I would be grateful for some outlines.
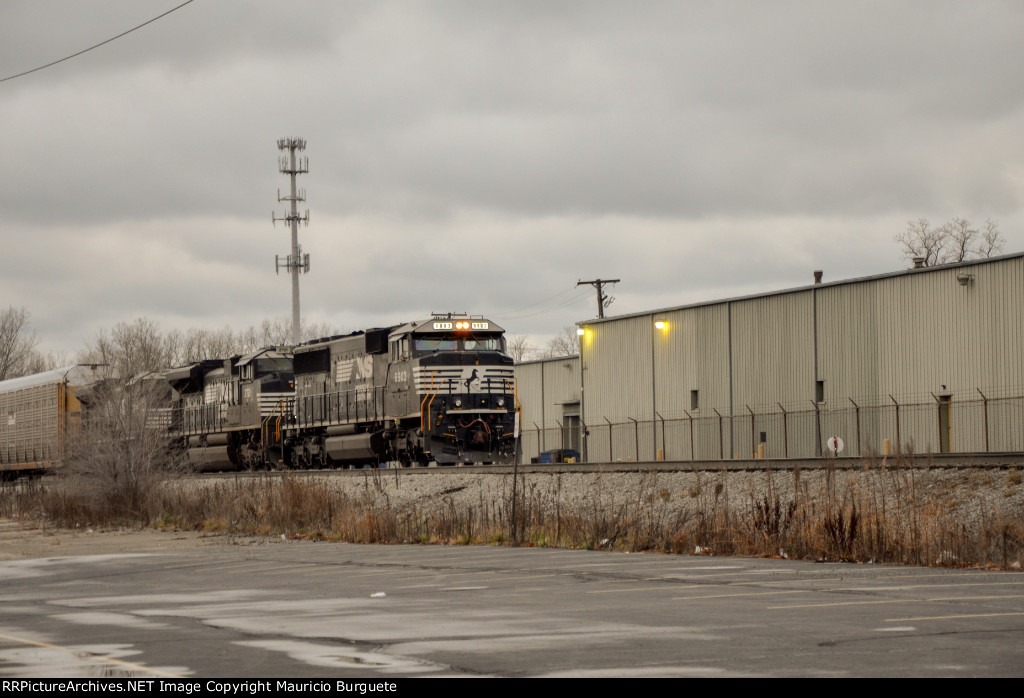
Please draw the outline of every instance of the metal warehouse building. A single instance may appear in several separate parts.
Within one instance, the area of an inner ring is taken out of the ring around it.
[[[580,360],[578,356],[572,356],[517,363],[515,369],[517,389],[522,405],[520,419],[523,459],[527,461],[539,457],[540,453],[553,450],[568,449],[581,453],[582,443],[580,400]]]
[[[847,457],[898,449],[922,452],[1024,452],[1024,253],[962,263],[916,269],[730,299],[581,322],[580,359],[566,370],[566,359],[521,364],[516,370],[523,405],[524,459],[538,451],[577,443],[588,461],[817,457],[833,449]],[[566,380],[574,372],[575,386]]]

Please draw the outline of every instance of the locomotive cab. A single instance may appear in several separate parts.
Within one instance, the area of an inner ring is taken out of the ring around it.
[[[293,360],[290,352],[274,348],[269,348],[241,357],[235,366],[239,376],[240,402],[248,411],[246,421],[253,423],[271,417],[290,414],[294,396],[294,383]]]
[[[406,420],[419,424],[416,430],[422,452],[419,461],[433,460],[442,465],[478,462],[511,462],[515,454],[515,403],[513,361],[505,352],[503,329],[482,317],[435,315],[431,320],[401,327],[391,334],[391,349],[396,360],[391,393],[397,401],[404,397]]]

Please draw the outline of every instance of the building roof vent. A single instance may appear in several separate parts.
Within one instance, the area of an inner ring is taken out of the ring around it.
[[[925,257],[920,256],[916,256],[912,258],[913,268],[923,268],[925,265]]]
[[[817,285],[822,283],[823,274],[823,270],[814,270],[813,273],[814,280],[814,284]]]

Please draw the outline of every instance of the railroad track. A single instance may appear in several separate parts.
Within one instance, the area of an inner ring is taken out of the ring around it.
[[[552,473],[681,472],[697,471],[702,472],[758,472],[767,470],[780,471],[799,469],[805,471],[829,469],[852,470],[870,468],[963,469],[993,470],[1024,468],[1024,453],[962,453],[958,454],[934,454],[868,459],[859,457],[847,458],[763,459],[739,459],[728,461],[666,461],[586,463],[522,464],[518,466],[473,465],[400,468],[366,468],[205,473],[198,476],[203,478],[280,476],[286,474],[328,474],[340,476],[358,477],[373,473],[393,475],[397,471],[403,475],[430,475],[440,472],[453,473],[506,474]]]

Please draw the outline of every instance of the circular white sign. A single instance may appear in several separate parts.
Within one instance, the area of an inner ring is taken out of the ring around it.
[[[844,446],[843,440],[837,436],[832,436],[826,442],[826,447],[834,456],[843,451]]]

